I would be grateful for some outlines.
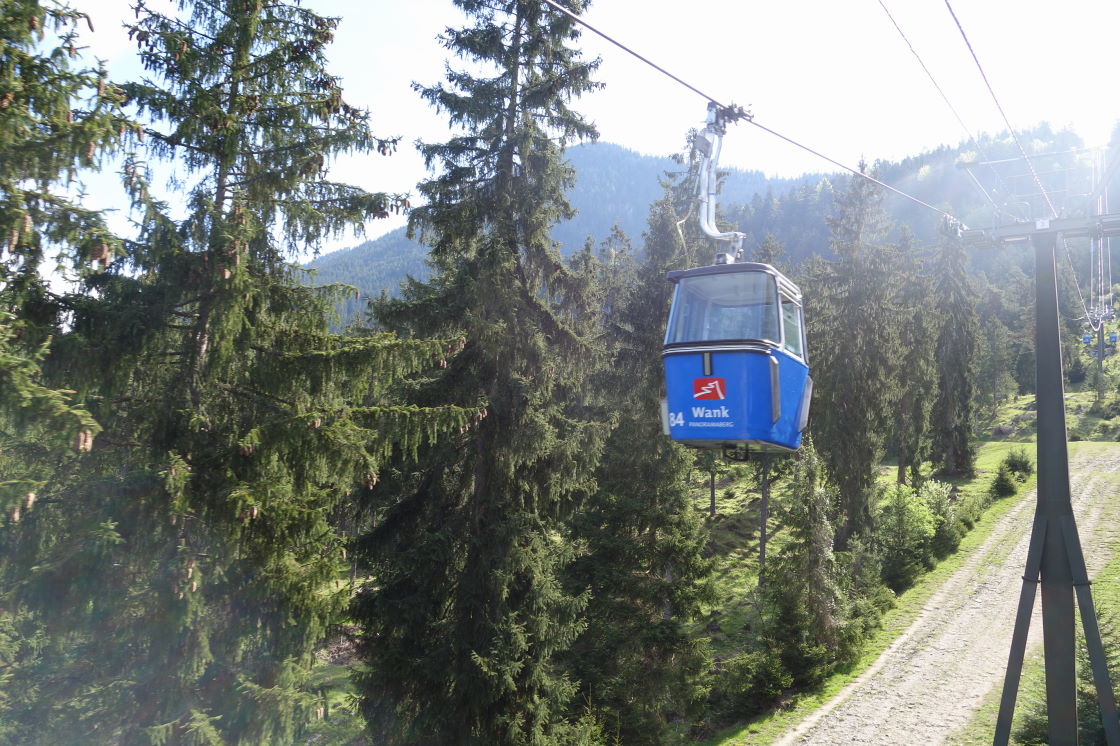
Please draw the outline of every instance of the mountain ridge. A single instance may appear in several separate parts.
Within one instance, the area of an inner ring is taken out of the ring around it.
[[[567,151],[568,161],[576,174],[575,185],[568,198],[576,213],[575,217],[557,224],[551,234],[565,257],[579,250],[587,240],[603,241],[616,226],[638,243],[646,226],[649,206],[663,195],[662,181],[667,172],[682,171],[683,167],[670,157],[645,155],[613,143],[593,143],[574,146]],[[314,272],[310,280],[315,284],[345,283],[357,286],[363,298],[344,301],[339,308],[344,324],[363,312],[369,298],[379,296],[383,290],[394,296],[407,276],[425,280],[430,272],[424,261],[428,249],[407,236],[406,228],[400,227],[374,239],[317,257],[305,266]],[[770,193],[820,183],[822,174],[807,174],[794,178],[769,178],[761,171],[726,169],[720,199],[727,204],[747,203],[761,191]]]

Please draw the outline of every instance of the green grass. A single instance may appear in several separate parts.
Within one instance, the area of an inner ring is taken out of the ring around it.
[[[989,536],[993,526],[1035,486],[1033,475],[1013,497],[994,501],[963,539],[959,550],[942,561],[896,598],[896,605],[884,617],[880,628],[869,640],[858,663],[831,676],[819,690],[792,696],[777,709],[747,723],[730,726],[700,742],[705,746],[762,745],[771,743],[832,697],[867,668],[914,621],[930,597],[967,559],[969,554]],[[717,519],[711,523],[712,548],[717,560],[716,582],[719,600],[712,616],[696,630],[709,639],[715,656],[728,658],[750,643],[750,630],[758,616],[753,601],[757,580],[757,501],[745,499],[742,475],[737,479],[729,476],[717,491]],[[1014,449],[1025,449],[1032,458],[1035,429],[1033,395],[1010,400],[985,432],[1003,423],[1007,435],[978,444],[975,478],[947,480],[959,489],[961,503],[970,498],[986,500],[989,487],[1001,461]],[[1120,432],[1120,408],[1105,401],[1105,407],[1093,407],[1095,394],[1090,390],[1067,395],[1067,424],[1071,434],[1084,433],[1105,441],[1110,425]],[[978,718],[990,710],[990,723],[979,719],[976,732],[964,734],[958,744],[988,741],[995,720],[999,693],[995,691],[992,702],[986,702]],[[1041,684],[1041,671],[1030,665],[1024,671],[1020,703],[1030,701]],[[774,526],[767,554],[774,555],[782,544],[780,527]],[[884,462],[879,475],[884,482],[894,481],[895,465]],[[1092,443],[1074,443],[1071,454],[1092,451]],[[776,504],[786,496],[784,490],[775,489],[772,498]],[[732,500],[723,497],[729,487],[737,494]],[[712,620],[719,626],[712,631],[703,631]],[[1117,412],[1115,422],[1107,416],[1111,408]],[[987,735],[976,740],[976,733],[986,728]],[[1116,608],[1120,608],[1120,586],[1118,582]],[[707,506],[706,480],[702,506]]]
[[[1032,708],[1044,708],[1045,693],[1044,662],[1040,649],[1029,651],[1024,664],[1012,728],[1012,743],[1015,743],[1014,734],[1025,712]],[[997,721],[1002,688],[1001,684],[990,691],[968,724],[948,738],[946,742],[949,746],[962,746],[990,742]],[[1092,577],[1092,594],[1099,616],[1102,611],[1114,614],[1120,611],[1120,555],[1114,555],[1101,571]],[[1089,455],[1102,449],[1100,443],[1071,443],[1070,448],[1071,457]],[[1110,514],[1102,519],[1115,526],[1120,517],[1120,501],[1114,501],[1110,507]],[[1120,474],[1102,475],[1120,492]],[[1114,689],[1120,682],[1113,682]]]
[[[730,727],[701,742],[705,746],[730,746],[742,744],[762,745],[771,743],[827,701],[871,665],[882,652],[914,621],[928,600],[940,587],[946,579],[966,561],[970,551],[986,539],[995,523],[1019,501],[1026,498],[1026,494],[1033,486],[1033,476],[1014,497],[996,501],[980,518],[973,529],[963,539],[959,550],[936,565],[934,569],[922,576],[914,586],[896,597],[896,606],[885,614],[880,628],[867,642],[859,662],[849,669],[831,676],[819,691],[794,696],[780,709],[766,714],[749,723]],[[976,494],[985,491],[1000,460],[1011,448],[1022,447],[1022,443],[995,442],[982,445],[978,453],[978,475],[973,480],[958,480],[962,494]]]
[[[322,746],[338,746],[363,742],[365,723],[357,708],[353,683],[350,678],[351,669],[349,660],[332,659],[324,653],[318,655],[311,681],[311,689],[322,693],[324,704],[323,718],[312,720],[305,743],[312,743]]]

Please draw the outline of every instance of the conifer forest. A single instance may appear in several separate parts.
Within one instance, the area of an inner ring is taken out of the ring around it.
[[[97,21],[66,0],[4,0],[0,5],[0,744],[507,746],[754,743],[749,730],[866,666],[907,594],[1031,483],[1034,364],[1033,259],[1029,251],[967,247],[939,218],[860,177],[833,170],[786,180],[728,173],[718,222],[747,234],[747,259],[775,265],[802,288],[814,387],[805,442],[795,456],[736,461],[676,444],[662,433],[662,344],[672,291],[666,272],[710,264],[717,247],[693,220],[698,160],[685,133],[656,160],[601,142],[578,99],[602,86],[573,19],[536,0],[454,0],[465,21],[442,38],[450,61],[445,80],[419,80],[415,92],[451,124],[446,140],[417,143],[430,172],[410,195],[368,191],[332,179],[330,167],[340,155],[367,154],[371,169],[412,143],[408,133],[384,133],[331,71],[327,57],[338,23],[295,0],[179,0],[173,13],[137,0],[127,31],[144,74],[118,81],[84,51],[82,36]],[[1078,404],[1070,439],[1116,441],[1120,435],[1120,372],[1111,321],[1086,345],[1082,289],[1089,281],[1090,241],[1070,241],[1058,277],[1067,390]],[[978,226],[991,221],[991,209],[955,162],[970,157],[970,144],[858,167]],[[1050,174],[1073,166],[1081,144],[1072,132],[1039,125],[1029,136]],[[407,231],[351,251],[305,263],[340,236],[404,213]],[[120,179],[127,225],[90,206],[81,183],[93,176]],[[646,191],[619,195],[607,176],[644,170]],[[981,136],[990,160],[1017,154],[1007,134]],[[1036,744],[1028,721],[1016,742]],[[587,0],[563,0],[578,15]]]

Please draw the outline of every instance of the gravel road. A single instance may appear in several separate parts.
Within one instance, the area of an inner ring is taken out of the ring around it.
[[[997,523],[988,539],[971,553],[964,565],[931,597],[910,627],[884,651],[872,666],[776,743],[782,746],[805,744],[816,746],[863,744],[922,746],[942,743],[951,733],[965,724],[991,688],[1002,686],[1024,567],[1035,500],[1034,491],[1016,499],[1020,502]],[[1091,578],[1120,546],[1115,517],[1120,507],[1114,481],[1101,475],[1120,472],[1120,443],[1105,450],[1094,450],[1092,456],[1071,457],[1071,497]],[[1027,651],[1041,643],[1040,601],[1037,595]]]

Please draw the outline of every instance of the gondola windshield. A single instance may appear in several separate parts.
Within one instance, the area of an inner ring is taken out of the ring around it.
[[[760,340],[780,343],[776,282],[773,277],[764,273],[735,272],[681,278],[668,327],[665,343],[670,344],[704,341],[737,340]]]

